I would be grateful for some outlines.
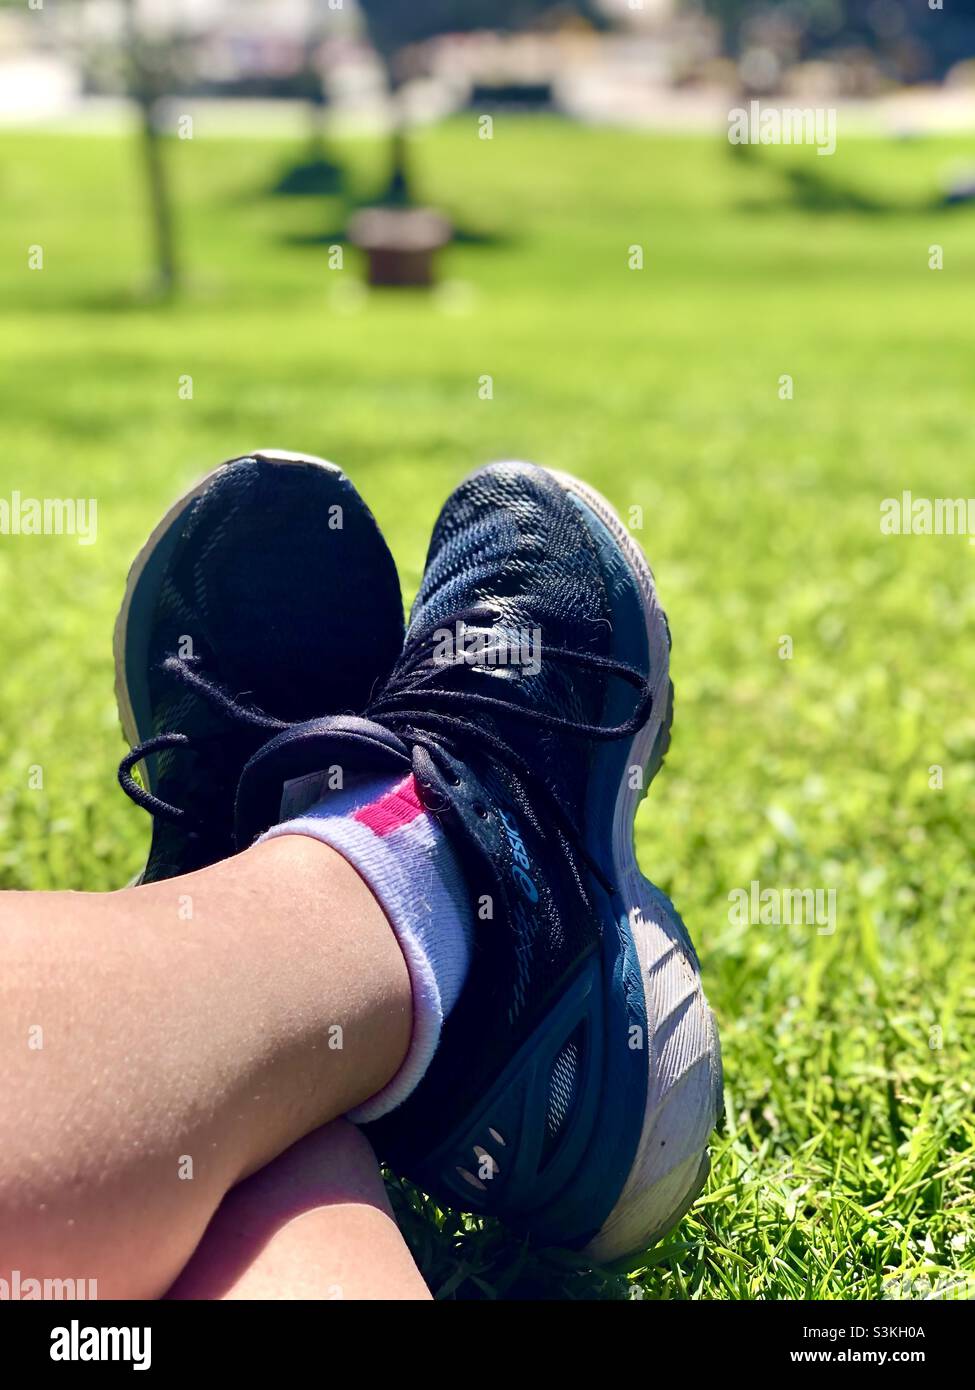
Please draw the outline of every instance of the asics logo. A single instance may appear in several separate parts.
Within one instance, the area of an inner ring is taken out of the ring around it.
[[[513,860],[511,868],[512,875],[522,892],[531,903],[537,903],[539,898],[538,890],[528,871],[531,865],[522,837],[513,822],[499,806],[498,814],[512,850]]]

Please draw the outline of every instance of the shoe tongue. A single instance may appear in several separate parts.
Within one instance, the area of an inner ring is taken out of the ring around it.
[[[344,785],[353,773],[408,772],[411,766],[409,750],[397,736],[379,724],[355,715],[325,717],[294,725],[264,744],[245,765],[238,785],[235,809],[235,837],[238,851],[250,846],[259,835],[274,825],[303,813],[337,786]]]

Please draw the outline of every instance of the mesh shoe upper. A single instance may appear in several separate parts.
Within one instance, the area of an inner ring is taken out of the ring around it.
[[[588,671],[555,658],[542,660],[537,674],[531,671],[531,649],[536,635],[548,649],[580,650],[607,657],[611,640],[606,592],[591,542],[570,499],[547,472],[518,465],[496,464],[471,476],[452,495],[434,528],[422,583],[411,614],[410,633],[455,630],[459,614],[483,604],[495,609],[491,623],[466,625],[471,648],[480,632],[494,641],[503,633],[498,660],[460,664],[453,674],[458,686],[477,694],[500,695],[511,704],[583,724],[596,724],[601,716],[606,676],[601,670]],[[541,769],[570,814],[578,813],[583,782],[576,766],[566,765],[566,729],[511,722],[507,731],[517,747]],[[588,748],[580,739],[572,753],[585,757]],[[504,660],[514,650],[515,661]]]
[[[238,834],[244,844],[277,819],[282,782],[324,766],[412,768],[424,803],[438,817],[460,856],[476,920],[474,957],[464,990],[445,1025],[439,1048],[423,1081],[399,1109],[369,1128],[383,1157],[448,1202],[501,1214],[533,1231],[583,1240],[599,1223],[601,1213],[591,1201],[547,1227],[544,1215],[584,1148],[605,1145],[607,1166],[621,1161],[612,1151],[635,1146],[646,1079],[643,1067],[614,1127],[596,1125],[603,1054],[611,1034],[624,1046],[628,1020],[645,1022],[642,993],[620,966],[614,982],[617,1016],[609,1022],[602,984],[605,924],[617,918],[610,872],[587,852],[585,825],[589,772],[596,743],[630,738],[648,716],[647,675],[616,660],[606,585],[596,548],[568,494],[551,475],[525,465],[494,465],[469,478],[449,499],[436,526],[402,657],[361,721],[321,720],[287,731],[263,747],[244,771],[238,796]],[[630,687],[631,716],[609,725],[605,718],[608,689],[620,682]],[[479,1178],[474,1157],[505,1149],[490,1183]]]
[[[360,710],[393,664],[402,640],[402,609],[394,563],[371,515],[350,482],[337,470],[309,463],[271,461],[260,457],[237,460],[221,469],[178,518],[180,537],[150,590],[131,640],[142,644],[129,680],[144,692],[138,733],[143,740],[176,733],[188,742],[150,754],[152,795],[184,813],[175,819],[158,814],[145,879],[159,878],[195,869],[233,852],[233,802],[240,771],[249,756],[282,724],[323,712]],[[220,688],[228,702],[206,699],[203,682]],[[241,709],[260,712],[250,720],[233,717]]]

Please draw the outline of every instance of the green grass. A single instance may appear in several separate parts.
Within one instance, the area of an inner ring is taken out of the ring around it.
[[[677,701],[674,746],[637,823],[641,864],[677,902],[696,940],[724,1042],[727,1108],[707,1195],[666,1242],[624,1270],[596,1274],[429,1208],[416,1193],[399,1196],[404,1224],[433,1287],[445,1295],[768,1299],[877,1297],[890,1277],[949,1280],[975,1268],[975,955],[972,808],[975,803],[975,549],[962,537],[882,537],[879,505],[886,496],[956,497],[972,493],[971,309],[975,253],[972,212],[937,207],[939,174],[967,151],[960,142],[841,142],[831,161],[799,148],[734,159],[723,142],[592,131],[551,121],[500,120],[489,143],[461,119],[416,141],[423,191],[484,240],[458,243],[443,258],[451,294],[354,297],[354,252],[339,273],[310,238],[341,223],[340,205],[265,196],[291,150],[279,142],[192,140],[169,150],[189,288],[171,308],[145,302],[146,232],[133,146],[126,140],[3,134],[0,143],[3,446],[0,494],[98,497],[99,542],[0,536],[0,885],[105,889],[124,883],[141,862],[149,826],[113,785],[120,744],[112,697],[111,626],[130,558],[168,501],[216,461],[264,443],[325,453],[352,472],[390,538],[408,601],[417,585],[430,526],[447,491],[470,468],[495,456],[523,456],[583,475],[623,511],[643,507],[643,540],[672,623]],[[765,886],[836,888],[837,930],[731,923],[728,893],[756,878]],[[367,141],[339,147],[357,194],[379,179],[381,151]],[[928,270],[930,244],[944,245],[945,270]],[[44,246],[44,271],[26,269],[31,244]],[[645,269],[627,269],[631,245],[644,246]],[[193,375],[193,400],[178,399],[180,375]],[[781,375],[794,377],[794,400],[778,399]],[[478,399],[481,376],[493,376],[494,400]],[[44,789],[28,789],[28,768],[40,764]],[[929,787],[931,765],[943,767],[943,788]]]

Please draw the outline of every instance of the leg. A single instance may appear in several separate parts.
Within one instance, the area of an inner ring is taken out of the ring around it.
[[[394,1075],[407,1050],[412,1022],[408,969],[381,908],[350,864],[326,846],[303,837],[284,837],[194,874],[111,894],[5,893],[0,938],[0,1033],[4,1078],[0,1109],[0,1263],[35,1275],[97,1278],[99,1296],[158,1296],[174,1281],[227,1191],[312,1130],[375,1093]]]
[[[396,1226],[377,1162],[367,1139],[354,1127],[341,1119],[315,1131],[226,1196],[195,1253],[167,1296],[174,1299],[244,1299],[251,1300],[426,1299],[430,1295]]]

